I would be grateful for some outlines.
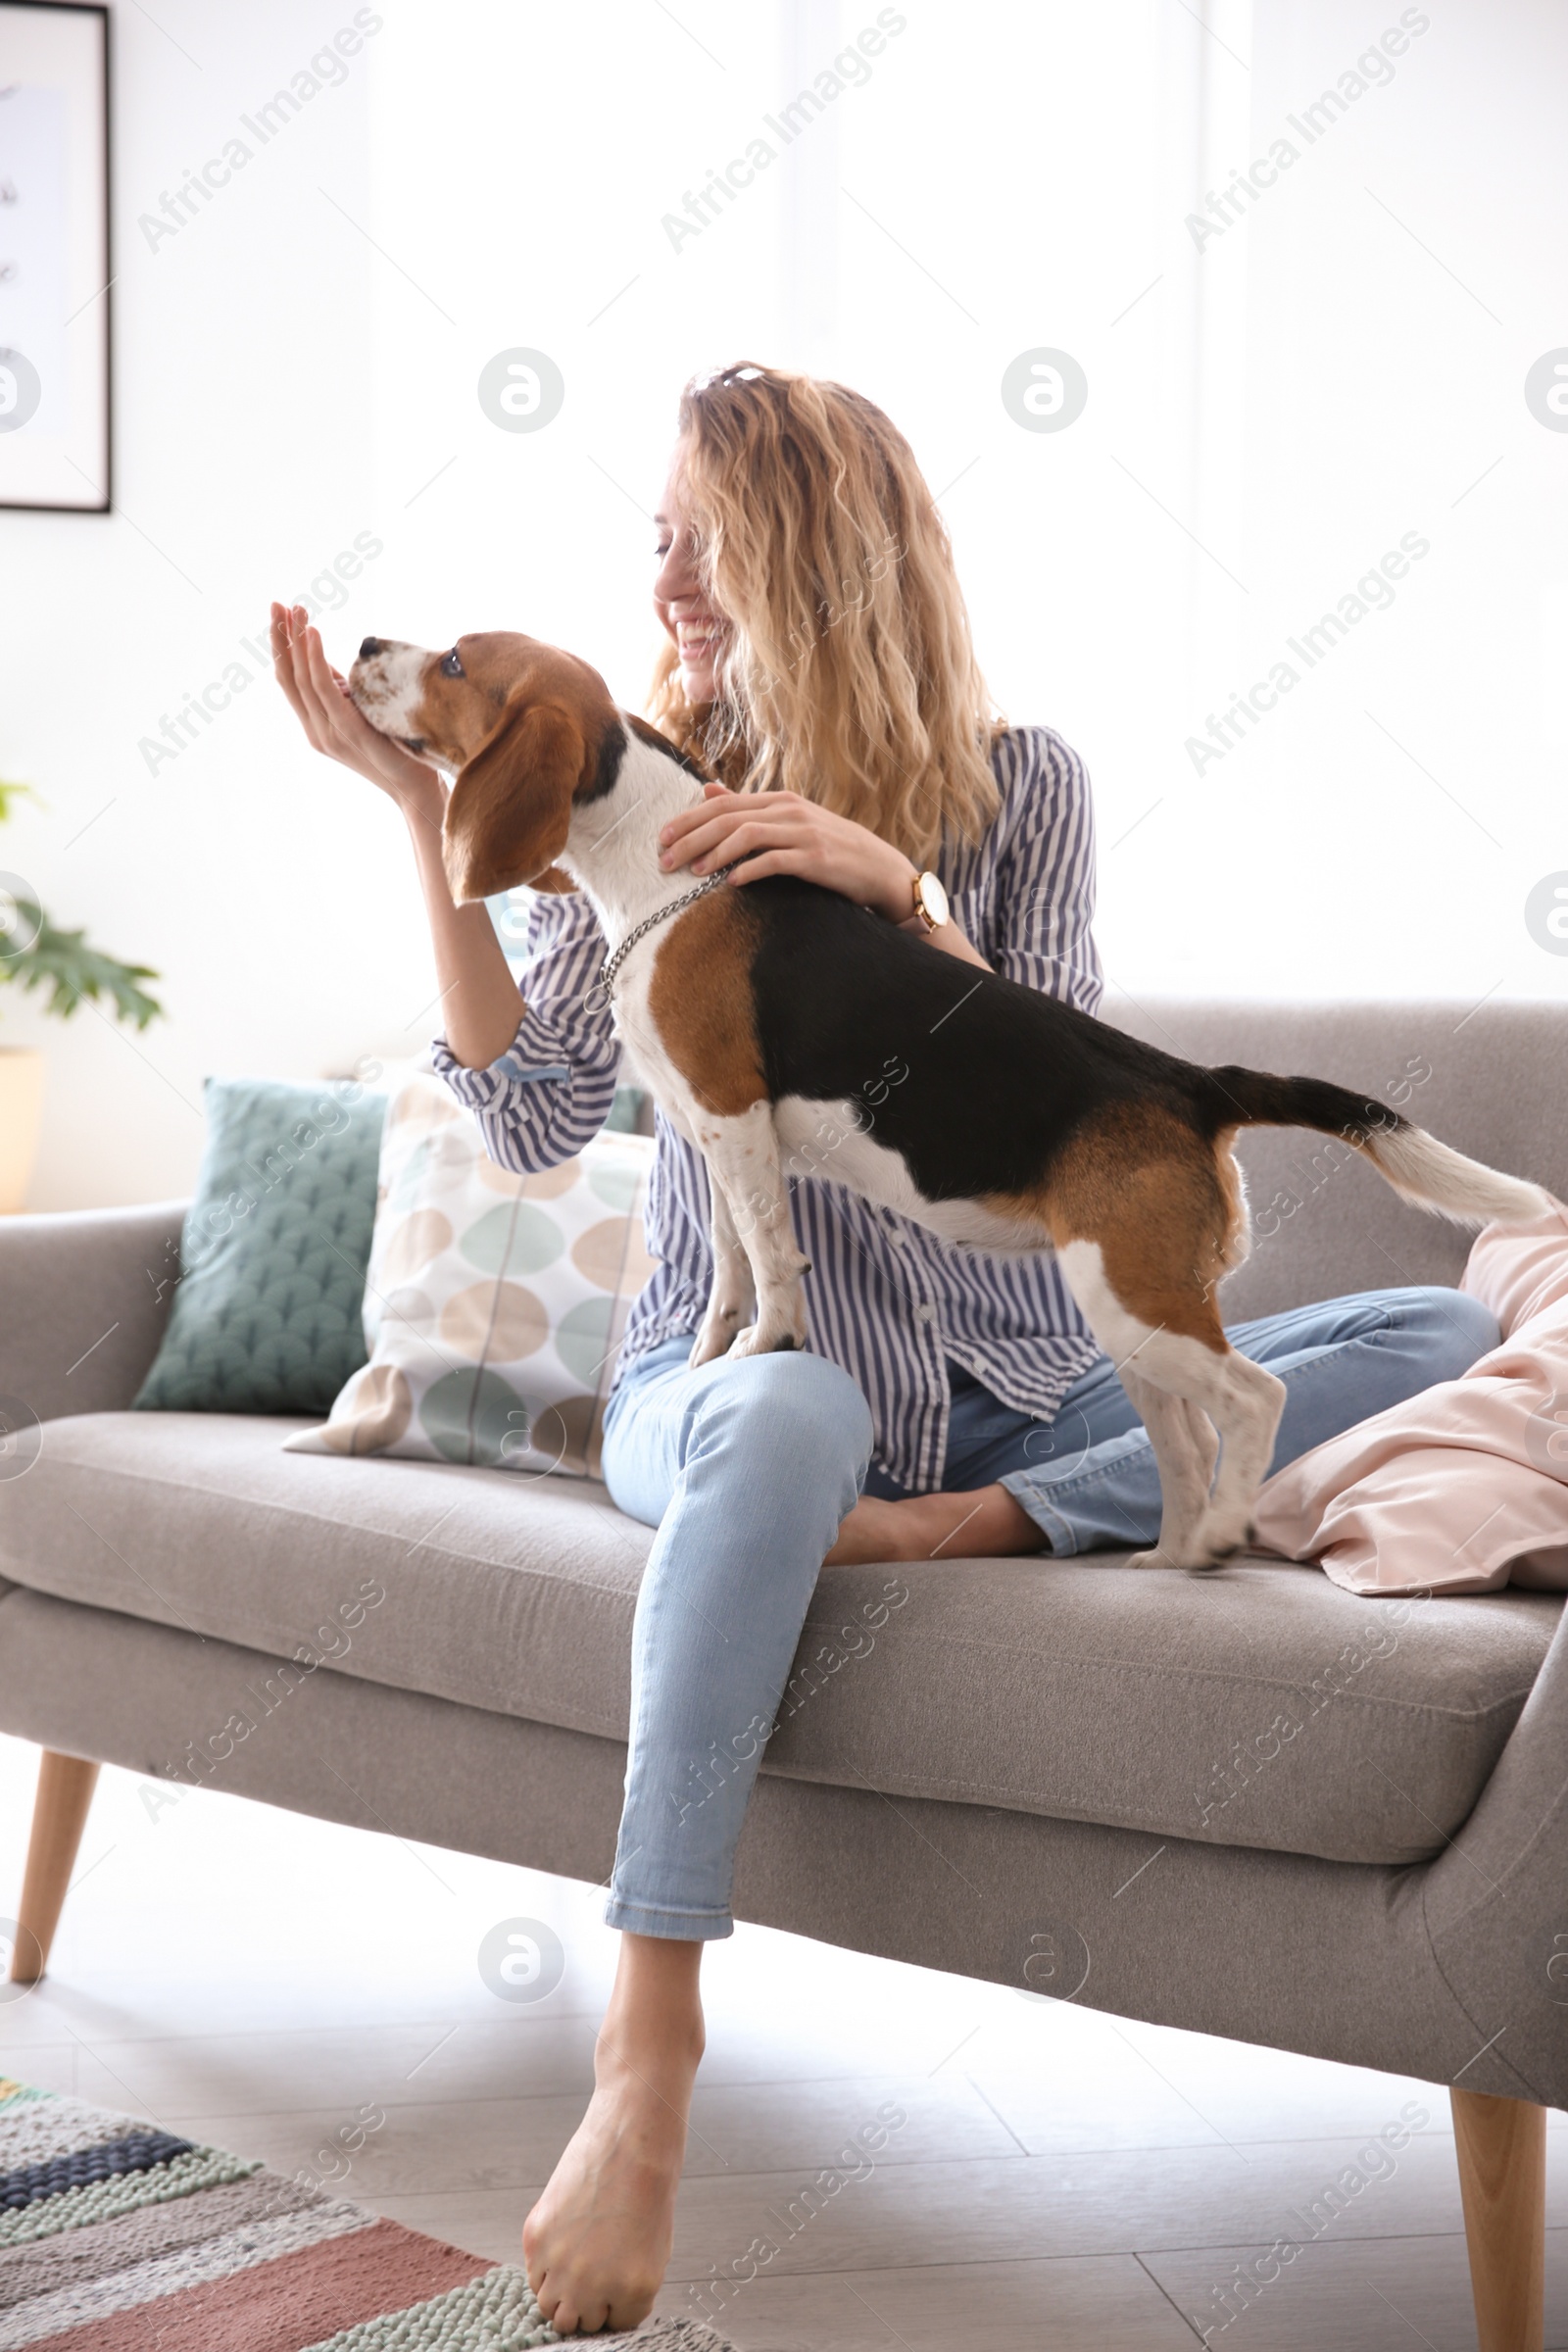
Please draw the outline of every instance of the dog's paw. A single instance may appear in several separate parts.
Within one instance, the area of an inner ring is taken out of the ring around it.
[[[730,1352],[732,1343],[728,1330],[722,1327],[712,1328],[705,1324],[699,1331],[688,1359],[689,1368],[696,1369]]]
[[[748,1328],[739,1335],[729,1351],[733,1357],[752,1357],[773,1352],[794,1350],[801,1345],[792,1332],[787,1329],[769,1331],[768,1327],[755,1325]]]
[[[700,1327],[689,1359],[689,1368],[697,1368],[731,1351],[733,1343],[743,1324],[746,1307],[740,1304],[724,1307],[710,1302]]]
[[[1182,1563],[1188,1574],[1196,1576],[1207,1576],[1228,1565],[1235,1556],[1245,1548],[1245,1539],[1234,1541],[1222,1536],[1195,1547],[1194,1556]]]
[[[1225,1565],[1250,1547],[1254,1538],[1254,1529],[1250,1509],[1245,1515],[1231,1509],[1219,1513],[1210,1511],[1197,1529],[1192,1547],[1194,1557],[1186,1564],[1202,1574]]]
[[[1179,1570],[1191,1576],[1207,1576],[1225,1566],[1244,1546],[1244,1542],[1233,1542],[1216,1532],[1200,1530],[1185,1544],[1173,1544],[1171,1548],[1155,1547],[1132,1553],[1124,1564],[1130,1568]]]
[[[802,1348],[806,1341],[806,1319],[803,1302],[794,1301],[772,1314],[760,1313],[757,1321],[738,1336],[730,1351],[733,1356],[754,1356]]]

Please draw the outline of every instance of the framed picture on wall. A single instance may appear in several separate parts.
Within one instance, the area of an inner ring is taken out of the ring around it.
[[[0,507],[104,513],[110,507],[110,256],[107,7],[69,0],[0,0]]]

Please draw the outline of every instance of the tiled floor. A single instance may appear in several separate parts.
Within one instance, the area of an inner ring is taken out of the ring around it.
[[[708,1956],[709,2034],[665,2309],[710,2316],[743,2352],[1033,2352],[1051,2346],[1162,2352],[1209,2340],[1238,2352],[1464,2352],[1475,2345],[1446,2094],[1423,2084],[1159,2030],[749,1929]],[[521,2217],[582,2108],[612,1946],[593,1894],[571,1884],[106,1772],[47,1984],[0,2006],[0,2070],[336,2182],[365,2205],[485,2254],[514,2256]],[[1244,2260],[1307,2230],[1296,2217],[1409,2101],[1429,2116],[1396,2163],[1245,2306],[1224,2292]],[[560,1985],[536,2004],[500,1999],[479,1975],[478,1946],[494,1924],[543,1920],[566,1950]],[[1568,2117],[1552,2118],[1546,2344],[1568,2348]],[[35,1751],[0,1739],[0,1910],[19,1884]],[[873,2155],[843,2153],[863,2128],[888,2133]]]

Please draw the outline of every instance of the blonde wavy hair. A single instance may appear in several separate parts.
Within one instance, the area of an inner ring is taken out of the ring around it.
[[[978,667],[947,532],[908,443],[877,406],[842,384],[740,363],[687,384],[680,407],[674,481],[697,540],[697,569],[710,603],[730,625],[713,705],[692,706],[681,688],[674,645],[662,649],[648,706],[649,719],[737,790],[790,789],[868,827],[923,866],[934,860],[945,835],[977,840],[1001,806],[988,751],[1000,723]]]

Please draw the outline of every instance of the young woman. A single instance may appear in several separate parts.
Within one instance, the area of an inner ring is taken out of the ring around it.
[[[607,1917],[623,1935],[589,2107],[523,2230],[525,2259],[543,2309],[560,2331],[636,2325],[664,2273],[703,2028],[697,1979],[704,1940],[729,1935],[732,1862],[751,1787],[823,1560],[908,1560],[1153,1544],[1160,1521],[1157,1474],[1144,1430],[1050,1260],[963,1254],[833,1183],[830,1163],[792,1186],[811,1332],[807,1351],[688,1366],[710,1281],[708,1197],[700,1160],[662,1119],[647,1222],[657,1269],[631,1313],[605,1430],[604,1474],[616,1505],[658,1530],[637,1603],[625,1803]],[[1102,987],[1093,943],[1093,820],[1083,765],[1052,731],[998,725],[977,667],[946,533],[908,445],[880,410],[841,385],[739,366],[689,385],[659,522],[654,607],[666,637],[649,715],[725,779],[665,832],[661,862],[699,875],[737,859],[728,888],[781,872],[808,877],[929,937],[930,952],[992,967],[1094,1012]],[[440,859],[443,781],[362,720],[301,611],[272,608],[276,672],[312,742],[390,793],[406,813],[428,906],[447,1025],[434,1060],[506,1167],[543,1170],[582,1149],[609,1114],[620,1055],[607,1014],[584,1009],[604,945],[582,896],[542,896],[534,902],[520,999],[485,908],[452,904]],[[1240,1326],[1232,1336],[1288,1387],[1274,1466],[1426,1385],[1458,1375],[1498,1338],[1485,1309],[1454,1292],[1405,1289],[1337,1300]],[[925,934],[913,888],[924,869],[947,885],[953,919]]]

